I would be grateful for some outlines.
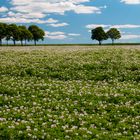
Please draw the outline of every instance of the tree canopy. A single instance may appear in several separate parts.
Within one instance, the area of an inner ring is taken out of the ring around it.
[[[0,45],[2,45],[2,39],[5,38],[6,34],[6,26],[8,26],[4,23],[0,23]]]
[[[19,40],[19,34],[20,34],[18,26],[15,24],[12,24],[8,25],[8,28],[10,37],[13,41],[14,45],[17,43],[15,42]]]
[[[107,33],[108,39],[109,37],[112,41],[112,44],[114,44],[114,41],[117,39],[121,38],[121,36],[120,31],[115,28],[111,28]]]
[[[102,41],[107,39],[107,35],[102,27],[98,27],[94,29],[93,29],[91,33],[92,33],[91,38],[93,40],[97,40],[99,43],[100,46],[102,43]]]
[[[8,41],[11,40],[13,41],[14,45],[16,45],[16,41],[20,41],[21,43],[21,45],[23,45],[23,41],[25,41],[25,46],[27,42],[28,41],[34,40],[36,46],[36,42],[40,40],[40,39],[43,40],[45,35],[45,33],[42,29],[35,25],[28,26],[30,27],[28,28],[25,26],[18,26],[15,24],[10,24],[0,23],[0,45],[2,45],[2,41],[3,39],[7,40],[7,44],[8,46]]]
[[[25,41],[25,45],[27,40],[29,41],[32,40],[33,36],[31,32],[25,27],[27,26],[18,26],[20,34],[19,35],[19,40],[21,41],[21,45],[23,45],[23,41]]]
[[[34,42],[36,46],[36,42],[40,40],[40,39],[43,40],[44,40],[45,32],[37,26],[35,25],[30,25],[32,26],[28,26],[30,27],[28,28],[31,33],[32,33]]]

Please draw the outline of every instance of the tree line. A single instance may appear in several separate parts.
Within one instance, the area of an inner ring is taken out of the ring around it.
[[[14,45],[16,45],[16,41],[20,41],[21,43],[21,45],[26,45],[27,43],[27,41],[32,41],[33,39],[35,46],[37,42],[37,41],[42,40],[44,39],[45,33],[42,29],[35,25],[31,25],[27,28],[26,26],[19,25],[19,26],[15,24],[12,24],[0,23],[0,45],[2,45],[2,41],[4,38],[7,42],[7,46],[8,45],[8,41],[11,40],[12,40]]]
[[[113,28],[109,29],[106,33],[102,27],[98,27],[94,29],[91,31],[91,39],[93,40],[97,40],[99,43],[100,46],[104,40],[111,39],[112,40],[112,44],[114,44],[114,41],[121,38],[121,34],[119,30],[115,28]]]

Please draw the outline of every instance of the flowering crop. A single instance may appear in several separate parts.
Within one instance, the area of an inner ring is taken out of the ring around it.
[[[14,50],[13,48],[9,49],[4,48],[0,50],[0,140],[17,140],[21,139],[58,140],[68,139],[73,140],[89,140],[93,139],[98,140],[129,139],[140,140],[140,51],[137,49],[109,48],[101,48],[83,47],[76,48],[72,47],[64,48],[66,47],[47,48],[32,49],[21,48]]]

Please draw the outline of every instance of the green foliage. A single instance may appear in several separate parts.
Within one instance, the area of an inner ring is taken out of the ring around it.
[[[12,38],[14,45],[17,43],[15,42],[19,40],[19,36],[20,32],[18,26],[15,24],[12,24],[8,25],[8,29],[7,27],[9,34],[10,38]]]
[[[36,46],[36,41],[39,41],[40,39],[43,40],[45,35],[45,32],[37,26],[35,25],[30,25],[32,26],[28,26],[30,27],[28,28],[31,33],[32,33],[35,44]]]
[[[23,41],[25,37],[25,33],[24,33],[26,29],[26,27],[24,26],[18,26],[19,32],[20,33],[19,36],[19,40],[21,41],[21,45],[23,45]]]
[[[26,41],[31,41],[33,39],[33,35],[32,34],[29,30],[25,30],[24,33],[25,37],[24,35],[25,44],[26,46]]]
[[[8,46],[8,42],[11,38],[11,34],[9,28],[8,30],[9,26],[7,25],[6,29],[6,33],[5,38],[7,42],[7,44]]]
[[[94,29],[90,32],[92,33],[91,38],[93,40],[95,40],[99,41],[99,45],[101,45],[102,41],[107,39],[107,36],[105,32],[102,27],[98,27]]]
[[[27,26],[18,26],[20,34],[19,35],[19,40],[21,41],[21,45],[23,45],[23,40],[25,40],[25,45],[27,40],[29,41],[32,40],[33,36],[31,32],[25,27]]]
[[[14,45],[16,45],[16,41],[21,41],[21,45],[23,45],[23,41],[25,41],[25,46],[27,41],[32,41],[30,40],[34,39],[36,45],[36,41],[41,40],[39,39],[43,40],[44,39],[44,35],[45,35],[44,31],[37,26],[36,25],[32,25],[29,27],[29,31],[26,27],[27,26],[18,26],[15,24],[10,24],[0,23],[0,45],[2,45],[2,39],[6,38],[5,39],[7,40],[7,44],[8,46],[8,41],[11,40],[13,40]]]
[[[2,45],[2,39],[5,38],[6,34],[6,26],[8,26],[4,23],[0,23],[0,45]]]
[[[140,105],[140,51],[136,49],[127,49],[107,47],[103,48],[93,47],[58,47],[52,46],[54,47],[47,47],[42,49],[38,47],[35,49],[34,47],[24,48],[12,51],[11,48],[6,48],[0,51],[0,130],[0,139],[3,140],[43,139],[50,140],[58,139],[63,140],[67,139],[76,140],[113,140],[118,139],[122,140],[133,139],[140,139],[140,114],[139,116]]]
[[[114,44],[114,40],[121,38],[121,35],[119,31],[115,28],[111,28],[107,33],[108,39],[109,37],[112,41],[112,44]]]

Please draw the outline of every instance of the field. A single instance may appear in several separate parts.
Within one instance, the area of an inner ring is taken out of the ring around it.
[[[120,47],[104,46],[100,47],[96,46],[55,46],[37,47],[32,46],[28,47],[1,47],[0,50],[0,140],[32,140],[36,139],[43,140],[61,140],[65,139],[74,140],[140,140],[140,50],[140,46],[126,46]]]

